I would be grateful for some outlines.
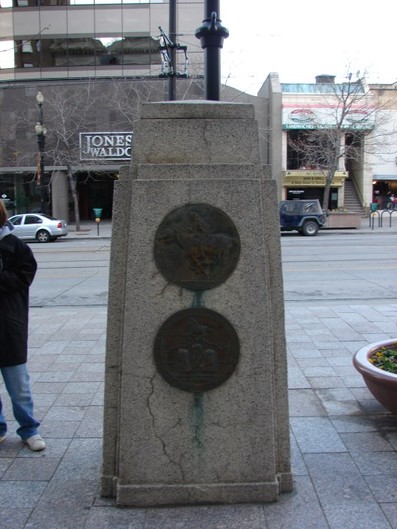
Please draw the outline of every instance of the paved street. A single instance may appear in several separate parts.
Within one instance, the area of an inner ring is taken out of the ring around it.
[[[361,301],[372,302],[397,301],[397,231],[392,233],[384,228],[381,232],[349,233],[341,231],[325,231],[315,238],[294,236],[282,236],[283,273],[284,277],[285,300],[287,305],[302,302],[320,304],[337,303],[341,301],[345,303]]]
[[[51,244],[32,243],[31,247],[35,254],[38,264],[38,271],[30,293],[32,307],[57,306],[107,306],[109,264],[110,252],[110,239],[80,239],[72,238],[61,240]]]
[[[397,336],[396,243],[397,229],[368,231],[322,232],[318,237],[309,239],[291,234],[283,235],[282,244],[286,305],[286,328],[288,345],[290,412],[294,491],[273,504],[144,509],[121,509],[99,495],[101,457],[104,362],[106,330],[106,301],[110,227],[98,238],[94,230],[48,245],[31,244],[41,267],[31,292],[30,367],[38,415],[42,421],[41,431],[49,446],[43,453],[33,453],[24,448],[15,434],[15,423],[10,421],[10,435],[0,446],[0,529],[353,529],[397,529],[397,420],[374,400],[351,364],[352,354],[363,344]],[[7,417],[12,417],[8,399],[4,398]],[[0,385],[0,394],[5,395],[4,387]]]
[[[303,237],[295,233],[284,233],[281,238],[282,248],[285,298],[286,303],[324,303],[365,301],[380,302],[386,300],[397,301],[397,248],[397,217],[394,228],[385,227],[376,229],[323,231],[316,237]],[[39,269],[31,290],[31,303],[32,307],[57,306],[106,306],[107,296],[110,248],[110,223],[101,226],[98,238],[95,224],[90,223],[79,233],[71,232],[70,236],[50,244],[31,243],[39,264]],[[367,220],[363,218],[363,225],[367,227]]]

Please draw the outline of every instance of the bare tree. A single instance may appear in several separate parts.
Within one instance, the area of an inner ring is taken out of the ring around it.
[[[79,206],[75,175],[76,168],[82,169],[85,162],[90,169],[101,164],[100,160],[81,161],[80,154],[79,133],[91,130],[109,130],[108,128],[133,132],[133,125],[139,114],[141,105],[146,102],[153,101],[165,101],[167,91],[167,81],[163,79],[149,78],[141,79],[114,79],[112,83],[96,80],[65,87],[46,90],[46,112],[49,117],[47,124],[49,141],[48,156],[52,156],[55,166],[64,166],[67,170],[69,184],[73,200],[75,217],[76,230],[80,231]],[[193,99],[203,92],[194,79],[178,80],[178,86],[185,97],[189,94]]]
[[[316,112],[316,118],[306,125],[304,130],[296,131],[288,136],[288,146],[299,160],[300,165],[310,168],[325,171],[325,183],[323,201],[323,209],[328,209],[330,193],[335,174],[342,167],[344,171],[347,166],[355,162],[363,162],[364,153],[372,152],[379,148],[380,141],[384,142],[384,130],[382,126],[387,116],[379,111],[383,108],[373,99],[366,83],[365,76],[360,76],[359,71],[354,80],[351,74],[348,75],[346,81],[342,83],[326,83],[318,85],[321,111]]]
[[[152,101],[162,101],[166,99],[167,87],[166,81],[162,79],[152,79],[146,78],[132,82],[126,79],[122,79],[114,78],[111,85],[108,87],[109,91],[108,96],[108,104],[117,112],[118,118],[122,123],[122,126],[126,126],[132,128],[135,121],[138,118],[142,104]]]
[[[48,144],[46,148],[46,156],[52,159],[54,167],[66,167],[68,181],[73,202],[76,230],[80,232],[80,224],[79,203],[75,173],[77,168],[81,169],[84,164],[80,159],[79,133],[89,130],[91,124],[95,122],[96,110],[103,107],[101,97],[95,89],[93,81],[64,87],[48,87],[45,92],[46,120]]]
[[[159,79],[149,78],[138,80],[133,83],[126,79],[118,79],[114,78],[108,96],[108,102],[117,113],[124,126],[128,125],[133,127],[134,121],[139,117],[141,105],[148,102],[162,101],[166,101],[168,97],[168,80],[163,78]],[[182,78],[177,80],[177,100],[196,99],[202,99],[204,91],[203,82],[202,78],[197,76],[189,78]]]

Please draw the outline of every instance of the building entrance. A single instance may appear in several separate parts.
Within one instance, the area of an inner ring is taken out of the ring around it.
[[[117,176],[106,174],[93,174],[81,173],[78,175],[77,188],[79,196],[79,202],[80,216],[81,220],[91,220],[95,218],[93,210],[94,208],[98,208],[102,209],[102,219],[112,219],[113,186]]]

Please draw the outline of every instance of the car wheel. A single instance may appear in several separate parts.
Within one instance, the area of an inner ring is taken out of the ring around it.
[[[39,230],[36,235],[37,242],[46,243],[50,241],[50,233],[45,230]]]
[[[308,236],[314,236],[318,234],[319,228],[318,224],[314,221],[307,221],[303,226],[302,231],[303,235]]]

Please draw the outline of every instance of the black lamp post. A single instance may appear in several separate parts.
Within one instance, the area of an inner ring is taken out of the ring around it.
[[[202,25],[197,29],[195,34],[196,38],[200,39],[201,46],[205,51],[205,95],[207,100],[211,100],[220,101],[221,76],[220,51],[223,47],[224,39],[228,37],[229,33],[228,29],[222,26],[219,16],[219,0],[205,0],[205,18]]]
[[[40,186],[40,191],[41,213],[46,214],[48,213],[47,195],[47,184],[45,178],[45,159],[44,155],[45,151],[45,139],[47,130],[43,122],[43,107],[44,97],[40,90],[36,96],[36,100],[38,104],[39,110],[39,120],[36,125],[35,129],[37,137],[37,141],[39,150],[39,158],[37,168],[38,176],[37,181]]]

